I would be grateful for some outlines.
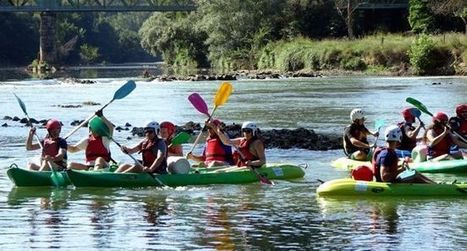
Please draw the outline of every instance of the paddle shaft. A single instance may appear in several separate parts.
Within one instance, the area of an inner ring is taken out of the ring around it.
[[[203,132],[206,128],[206,125],[204,125],[197,137],[190,150],[188,153],[191,153],[199,142],[200,139]],[[208,122],[212,117],[217,108],[217,106],[215,106],[212,112],[209,116],[207,120]]]
[[[252,170],[257,177],[259,179],[260,183],[272,185],[274,185],[274,183],[270,180],[265,177],[258,172],[258,170],[251,166],[246,166]],[[245,156],[243,154],[236,145],[235,145],[231,142],[230,141],[230,145],[234,147],[235,149],[239,154],[241,159],[244,160],[245,160]]]
[[[63,138],[66,139],[72,135],[78,130],[91,120],[94,116],[96,116],[97,115],[93,114],[90,116],[81,123],[76,127],[69,133]],[[102,110],[112,103],[115,99],[113,99],[110,101],[101,108],[98,110]]]

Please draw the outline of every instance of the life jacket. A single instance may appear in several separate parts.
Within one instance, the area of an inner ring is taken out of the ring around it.
[[[372,169],[375,179],[377,182],[381,182],[383,181],[381,175],[381,168],[382,164],[381,162],[381,158],[379,158],[380,154],[384,151],[391,152],[393,152],[393,156],[397,157],[396,153],[393,150],[385,148],[377,148],[374,153],[372,159]],[[396,166],[391,167],[395,170],[397,170],[398,161],[394,161],[394,165]]]
[[[60,147],[60,142],[65,140],[61,138],[60,137],[54,140],[54,139],[47,137],[45,137],[42,142],[43,147],[42,152],[42,157],[46,156],[47,155],[51,156],[55,156],[58,154]],[[67,159],[66,153],[63,159],[64,160],[54,161],[57,165],[62,166],[66,166],[65,163],[66,157]]]
[[[458,133],[462,136],[466,137],[467,135],[467,119],[463,119],[458,117],[455,117],[451,118],[449,122],[450,122],[452,128]]]
[[[449,135],[447,135],[437,144],[433,146],[429,146],[428,149],[428,155],[431,157],[436,157],[440,156],[444,154],[449,154],[450,152],[450,148],[453,143],[453,142]],[[436,135],[440,135],[443,131],[443,129],[433,129],[436,134]]]
[[[146,139],[142,142],[140,152],[142,153],[143,165],[144,166],[148,167],[152,165],[157,158],[158,152],[157,146],[159,142],[162,139],[160,139],[156,137],[155,139],[151,141]],[[166,173],[167,167],[167,153],[163,161],[160,165],[154,172],[159,173]],[[167,145],[166,147],[166,154],[167,152]]]
[[[224,145],[220,139],[216,137],[212,138],[207,139],[206,143],[206,147],[204,155],[205,155],[205,161],[222,161],[232,163],[232,154],[230,146],[228,146]]]
[[[237,164],[238,167],[245,166],[247,161],[254,161],[259,159],[258,156],[253,155],[250,151],[250,147],[252,143],[256,140],[260,140],[256,137],[254,137],[249,140],[244,139],[246,138],[241,139],[238,149],[242,155],[238,154]],[[243,158],[242,156],[243,154]]]
[[[351,137],[352,137],[364,143],[368,143],[367,137],[365,132],[369,130],[363,125],[358,125],[354,123],[353,123],[349,125],[344,129],[343,141],[344,151],[347,156],[349,156],[354,152],[359,151],[357,150],[366,151],[365,148],[362,148],[354,146],[351,142],[350,138]],[[348,130],[350,132],[350,137],[346,134]]]
[[[104,146],[103,142],[102,137],[98,136],[99,137],[95,137],[91,134],[88,139],[88,144],[85,151],[86,161],[89,162],[94,161],[99,157],[100,157],[104,158],[107,162],[110,161],[110,151]]]
[[[409,138],[406,133],[405,130],[406,126],[411,131],[415,130],[415,126],[414,128],[411,123],[403,122],[402,122],[398,124],[398,125],[401,130],[402,134],[402,138],[400,144],[397,148],[398,149],[402,150],[406,150],[410,151],[416,146],[417,142],[417,141],[418,140]]]

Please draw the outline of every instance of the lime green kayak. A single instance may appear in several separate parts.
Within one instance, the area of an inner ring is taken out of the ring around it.
[[[116,173],[105,171],[88,171],[68,170],[64,174],[68,183],[78,187],[134,187],[157,186],[165,185],[170,187],[193,185],[226,184],[241,184],[259,182],[257,176],[250,169],[242,168],[235,168],[210,170],[205,168],[190,171],[188,174],[175,174],[157,175],[153,176],[146,173]],[[7,172],[8,176],[17,187],[30,186],[53,186],[51,178],[51,172],[43,172],[33,171],[17,168],[10,168]],[[279,165],[270,165],[257,169],[260,174],[271,180],[284,180],[300,178],[304,177],[304,170],[298,166],[283,164]]]
[[[322,184],[318,187],[317,192],[318,196],[458,196],[467,198],[467,183],[455,184],[420,184],[398,183],[374,182],[358,181],[346,178],[348,179],[338,179],[329,181]]]
[[[433,161],[417,162],[409,163],[409,167],[420,172],[427,173],[467,173],[467,159],[462,159],[458,160]],[[349,170],[361,165],[371,166],[371,163],[368,161],[358,161],[349,159],[346,157],[341,157],[331,163],[332,166],[341,169],[347,169]]]
[[[51,177],[52,173],[51,171],[36,171],[18,168],[16,167],[12,167],[7,170],[7,174],[10,179],[15,185],[19,187],[38,186],[54,186],[54,184]],[[71,185],[71,183],[66,172],[58,172],[62,175],[64,182],[63,186]]]

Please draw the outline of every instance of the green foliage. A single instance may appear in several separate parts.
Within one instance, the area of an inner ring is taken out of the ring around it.
[[[39,38],[39,30],[38,23],[31,14],[19,14],[1,13],[0,16],[0,61],[0,65],[25,65],[27,64],[37,57]]]
[[[410,61],[416,73],[423,75],[429,73],[433,68],[433,56],[434,52],[435,44],[432,39],[431,39],[426,35],[422,35],[414,40],[414,41],[410,48],[409,53]]]
[[[418,34],[419,33],[426,33],[433,29],[433,17],[426,0],[409,0],[409,23],[413,32]]]
[[[81,45],[80,50],[80,55],[82,60],[86,63],[95,63],[100,56],[99,52],[99,48],[91,46],[87,44],[83,44],[85,45]]]

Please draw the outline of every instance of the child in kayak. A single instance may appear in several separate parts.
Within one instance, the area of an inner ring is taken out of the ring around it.
[[[222,142],[220,135],[227,137],[224,132],[221,126],[221,120],[215,119],[210,122],[205,122],[208,129],[208,135],[204,149],[202,155],[195,155],[191,152],[187,154],[187,158],[201,163],[208,168],[216,166],[229,166],[233,164],[233,159],[231,147]]]
[[[29,132],[26,143],[26,148],[28,151],[42,149],[40,165],[33,163],[28,164],[29,169],[34,170],[43,171],[50,170],[50,168],[54,168],[56,170],[62,170],[66,168],[67,152],[67,144],[66,140],[60,137],[61,127],[61,122],[55,119],[50,119],[46,124],[46,128],[48,132],[44,139],[37,143],[32,143],[32,139],[34,134],[35,134],[36,128],[32,127]]]
[[[467,104],[460,104],[456,106],[456,116],[450,118],[449,122],[451,127],[453,131],[457,133],[459,135],[453,135],[455,136],[461,141],[466,142],[467,138]],[[464,149],[460,149],[465,151],[464,152],[463,154],[465,159],[467,157],[467,153],[465,147]]]
[[[126,164],[120,165],[118,169],[114,172],[120,172],[125,173],[129,172],[138,173],[145,172],[149,173],[166,174],[167,172],[167,147],[165,142],[161,137],[160,139],[158,135],[160,131],[160,127],[158,123],[154,121],[151,121],[146,124],[144,128],[145,139],[135,146],[131,148],[125,147],[127,146],[122,146],[121,150],[125,153],[130,154],[138,152],[142,154],[142,160],[140,163],[132,164]]]
[[[183,156],[183,149],[182,145],[171,145],[172,140],[175,134],[175,126],[173,123],[166,121],[162,122],[161,121],[160,128],[161,128],[160,133],[161,137],[165,140],[168,147],[168,156]]]
[[[89,123],[89,135],[78,142],[77,144],[68,146],[68,152],[74,153],[80,151],[85,151],[85,156],[86,162],[85,164],[74,162],[69,163],[69,169],[86,170],[92,168],[95,170],[102,169],[108,167],[111,159],[110,146],[110,140],[107,136],[99,135],[95,132],[91,126],[93,124],[91,119]],[[109,131],[110,136],[112,136],[114,129],[114,125],[102,114],[102,110],[100,110],[95,113],[99,118],[93,118],[93,120],[100,119],[107,127]]]
[[[414,170],[410,170],[403,166],[399,167],[398,163],[399,159],[395,151],[397,145],[401,142],[402,136],[402,131],[398,126],[394,125],[388,127],[385,132],[386,147],[377,149],[373,155],[372,162],[373,173],[377,182],[404,183],[436,183],[434,182],[418,172]]]
[[[462,159],[463,157],[461,151],[451,152],[451,147],[456,147],[467,148],[467,144],[452,134],[446,125],[448,122],[448,116],[442,112],[437,112],[433,117],[433,122],[427,129],[426,133],[426,137],[428,141],[428,160],[433,160],[435,161],[453,159]]]
[[[262,141],[259,137],[259,130],[255,122],[247,121],[242,124],[241,130],[243,137],[239,137],[231,140],[226,137],[217,126],[216,131],[223,143],[228,145],[232,145],[237,151],[234,155],[237,155],[236,163],[238,167],[242,167],[246,166],[251,167],[258,168],[266,164],[265,150],[264,145]]]
[[[417,137],[422,127],[424,127],[424,123],[420,121],[420,123],[416,128],[413,124],[415,123],[415,117],[412,113],[412,109],[417,109],[415,108],[407,108],[402,111],[402,115],[405,120],[397,125],[401,128],[402,136],[401,143],[397,146],[397,150],[401,150],[400,153],[398,152],[399,157],[403,158],[404,157],[410,157],[412,150],[416,147],[417,143]]]
[[[371,157],[370,150],[372,146],[369,143],[366,136],[371,135],[378,138],[380,132],[371,132],[364,126],[365,119],[363,111],[360,109],[353,109],[350,114],[350,116],[352,123],[345,128],[344,132],[343,141],[344,151],[347,156],[351,159],[365,161]]]

